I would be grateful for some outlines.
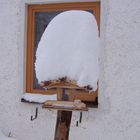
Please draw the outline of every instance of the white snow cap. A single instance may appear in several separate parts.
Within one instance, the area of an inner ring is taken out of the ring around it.
[[[95,17],[90,13],[85,11],[77,10],[72,10],[70,11],[62,12],[62,13],[58,15],[54,18],[52,20],[48,25],[43,34],[37,48],[36,56],[35,69],[37,78],[39,82],[43,81],[54,80],[59,79],[57,78],[67,77],[72,80],[76,80],[78,85],[81,86],[85,86],[89,85],[93,88],[94,92],[97,88],[97,85],[99,69],[98,63],[99,49],[100,46],[98,29]]]

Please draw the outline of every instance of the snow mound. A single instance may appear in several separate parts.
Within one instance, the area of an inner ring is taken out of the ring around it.
[[[73,10],[69,11],[63,12],[55,17],[49,24],[45,30],[38,45],[36,56],[35,69],[37,78],[39,83],[43,81],[55,80],[62,77],[68,77],[69,79],[76,80],[78,85],[81,86],[85,86],[89,85],[93,88],[94,92],[97,88],[98,75],[99,71],[98,61],[100,42],[99,40],[98,29],[95,17],[90,13],[85,11],[77,10]]]

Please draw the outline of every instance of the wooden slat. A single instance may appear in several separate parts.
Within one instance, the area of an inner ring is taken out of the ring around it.
[[[71,108],[67,109],[69,108],[57,107],[51,107],[47,106],[49,107],[45,106],[42,106],[42,108],[45,108],[49,110],[53,110],[66,111],[88,111],[88,108],[76,109],[78,108]]]
[[[42,107],[44,108],[53,109],[61,110],[66,111],[75,111],[73,110],[78,111],[85,111],[89,110],[87,109],[85,104],[81,102],[79,103],[77,103],[69,101],[46,101],[43,105]]]
[[[89,92],[90,91],[85,88],[80,87],[76,87],[62,86],[57,87],[59,86],[51,86],[47,87],[48,86],[44,87],[46,90],[53,89],[68,89],[81,90]]]

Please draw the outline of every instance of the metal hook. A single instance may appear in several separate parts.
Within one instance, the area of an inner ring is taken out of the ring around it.
[[[82,122],[82,117],[83,115],[81,111],[80,114],[79,121],[76,121],[76,125],[78,128],[79,124],[80,123]]]
[[[80,123],[82,122],[82,112],[80,112],[79,124]]]
[[[76,127],[78,127],[78,121],[76,121]]]
[[[35,116],[34,119],[32,115],[31,117],[31,121],[35,120],[36,118],[37,120],[38,112],[38,108],[36,108]]]

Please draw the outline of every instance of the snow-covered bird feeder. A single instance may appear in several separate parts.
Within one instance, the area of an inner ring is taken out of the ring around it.
[[[46,90],[51,89],[62,89],[63,93],[58,95],[58,101],[48,101],[42,106],[45,108],[54,108],[59,109],[58,114],[57,122],[56,126],[55,139],[62,140],[67,140],[68,138],[69,128],[72,114],[72,110],[87,110],[85,104],[80,102],[74,102],[70,101],[68,90],[72,89],[73,91],[75,90],[96,91],[99,74],[98,58],[99,54],[99,46],[100,46],[98,29],[95,17],[90,13],[85,11],[77,10],[73,10],[69,11],[63,12],[55,17],[49,24],[45,30],[38,45],[36,56],[35,69],[37,78],[41,86],[43,86]]]

